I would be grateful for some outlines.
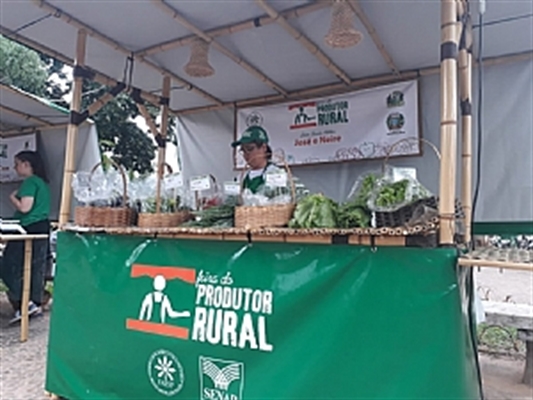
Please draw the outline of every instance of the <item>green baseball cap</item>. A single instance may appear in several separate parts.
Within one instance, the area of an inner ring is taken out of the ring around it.
[[[268,143],[269,139],[266,130],[259,126],[251,126],[245,130],[239,140],[232,143],[232,147],[236,147],[242,144],[251,143]]]

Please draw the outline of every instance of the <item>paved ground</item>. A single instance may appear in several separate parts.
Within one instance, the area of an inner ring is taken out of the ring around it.
[[[31,320],[29,340],[25,343],[20,343],[20,327],[7,326],[11,313],[10,307],[5,299],[4,294],[0,292],[0,400],[49,400],[44,394],[44,383],[49,321],[49,314]]]
[[[49,319],[49,314],[31,321],[29,342],[19,343],[19,337],[20,331],[18,327],[8,327],[7,323],[11,312],[3,294],[0,293],[0,400],[44,400],[48,399],[44,394],[44,385]],[[500,357],[496,358],[483,354],[480,358],[486,400],[533,400],[533,388],[520,384],[525,360]],[[517,303],[533,303],[533,274],[516,271],[506,271],[501,274],[498,270],[486,268],[476,273],[476,283],[480,297],[495,301],[513,301]]]
[[[479,271],[476,267],[475,272],[475,280],[478,294],[482,300],[499,301],[508,301],[519,304],[533,304],[533,273],[526,271],[520,271],[502,270],[495,268],[482,268]]]

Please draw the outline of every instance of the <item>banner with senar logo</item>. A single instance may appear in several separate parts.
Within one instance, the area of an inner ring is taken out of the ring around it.
[[[164,239],[60,232],[58,246],[58,261],[48,356],[46,390],[70,400],[135,399],[253,400],[262,399],[375,399],[478,398],[474,351],[461,307],[461,292],[455,271],[456,254],[453,249],[371,248],[348,245],[324,245]]]
[[[344,161],[415,155],[420,154],[419,137],[418,92],[418,82],[414,80],[348,93],[343,95],[279,104],[270,106],[239,109],[236,114],[236,135],[237,139],[249,126],[262,126],[268,133],[274,159],[283,159],[290,165],[340,162]],[[235,164],[238,169],[245,165],[241,154],[236,152]]]

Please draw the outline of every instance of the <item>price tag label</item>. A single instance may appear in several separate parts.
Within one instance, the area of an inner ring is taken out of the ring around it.
[[[224,193],[227,195],[239,195],[241,190],[241,187],[239,183],[237,182],[225,182],[224,185]]]
[[[395,168],[397,167],[393,168],[393,180],[396,182],[405,179],[412,179],[416,180],[417,178],[417,172],[415,168]]]
[[[266,182],[267,186],[274,187],[286,187],[287,185],[287,174],[283,172],[279,173],[275,173],[267,174],[266,177]]]
[[[209,176],[205,175],[206,176],[200,176],[191,178],[190,181],[190,190],[193,191],[200,191],[207,190],[211,188],[211,180]]]
[[[164,180],[164,187],[167,189],[174,189],[183,187],[183,178],[181,174],[182,173],[176,173],[165,177]]]

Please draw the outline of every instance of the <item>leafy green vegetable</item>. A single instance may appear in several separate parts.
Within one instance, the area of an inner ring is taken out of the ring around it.
[[[337,225],[342,228],[368,227],[370,224],[370,215],[368,210],[364,207],[359,206],[356,201],[342,204],[339,208],[338,219],[339,224]]]
[[[289,227],[294,228],[305,228],[309,229],[314,228],[334,228],[337,224],[337,203],[321,194],[313,194],[302,199],[297,205],[293,217],[289,223]]]
[[[378,179],[377,175],[369,174],[363,180],[360,188],[355,199],[356,204],[361,207],[366,207],[369,199],[376,185]]]
[[[222,204],[217,206],[213,206],[200,211],[195,212],[196,219],[182,224],[183,227],[234,227],[234,218],[235,208],[237,204],[237,197],[230,197]]]
[[[379,207],[389,207],[397,205],[405,202],[406,198],[406,194],[409,183],[410,182],[406,179],[391,183],[385,183],[380,187],[376,197],[375,204]]]

